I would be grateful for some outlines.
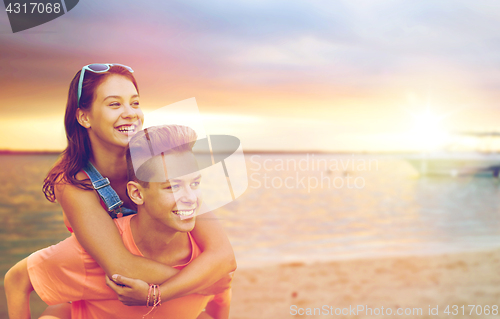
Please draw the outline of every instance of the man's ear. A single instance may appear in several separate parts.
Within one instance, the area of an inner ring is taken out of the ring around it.
[[[142,187],[136,182],[130,180],[127,184],[127,189],[128,195],[133,202],[137,205],[143,205],[144,201],[143,196],[141,192]]]
[[[87,112],[83,111],[80,107],[79,109],[78,107],[76,116],[77,120],[81,126],[82,125],[85,128],[89,128],[91,127]]]

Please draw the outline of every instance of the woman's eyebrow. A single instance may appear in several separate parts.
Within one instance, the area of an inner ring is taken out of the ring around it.
[[[121,97],[120,96],[112,95],[110,96],[108,96],[102,100],[105,101],[108,99],[113,98],[117,99],[121,99]]]
[[[112,96],[108,96],[102,100],[104,101],[110,98],[122,99],[121,98],[123,97],[115,95],[110,95]],[[133,96],[132,94],[131,99],[137,98],[140,96],[137,94],[134,95]]]

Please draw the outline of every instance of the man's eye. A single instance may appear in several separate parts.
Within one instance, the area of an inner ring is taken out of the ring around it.
[[[179,185],[172,185],[165,188],[168,188],[166,189],[173,190],[177,190],[179,187]]]
[[[191,185],[192,188],[197,188],[200,184],[200,182],[193,182]]]

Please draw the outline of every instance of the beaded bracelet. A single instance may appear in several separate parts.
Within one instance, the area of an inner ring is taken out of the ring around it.
[[[149,307],[149,303],[150,299],[152,299],[153,303],[152,309],[150,309],[148,313],[146,313],[143,317],[143,319],[147,316],[157,307],[161,306],[161,295],[160,288],[158,285],[154,284],[150,284],[149,287],[148,296],[146,306]],[[151,292],[153,292],[153,297],[151,298]],[[156,291],[158,292],[158,296],[156,295]]]

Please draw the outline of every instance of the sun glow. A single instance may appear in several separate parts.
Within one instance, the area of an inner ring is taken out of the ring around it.
[[[36,116],[30,117],[26,116],[20,117],[5,117],[0,119],[0,136],[5,137],[0,140],[0,149],[17,150],[31,150],[54,151],[61,151],[67,146],[63,121],[59,115],[49,115],[45,116]]]
[[[442,147],[448,138],[448,134],[443,128],[442,121],[445,116],[438,116],[427,109],[424,113],[416,114],[412,114],[414,122],[413,126],[409,134],[410,140],[413,146],[413,147],[424,150],[430,150]]]

